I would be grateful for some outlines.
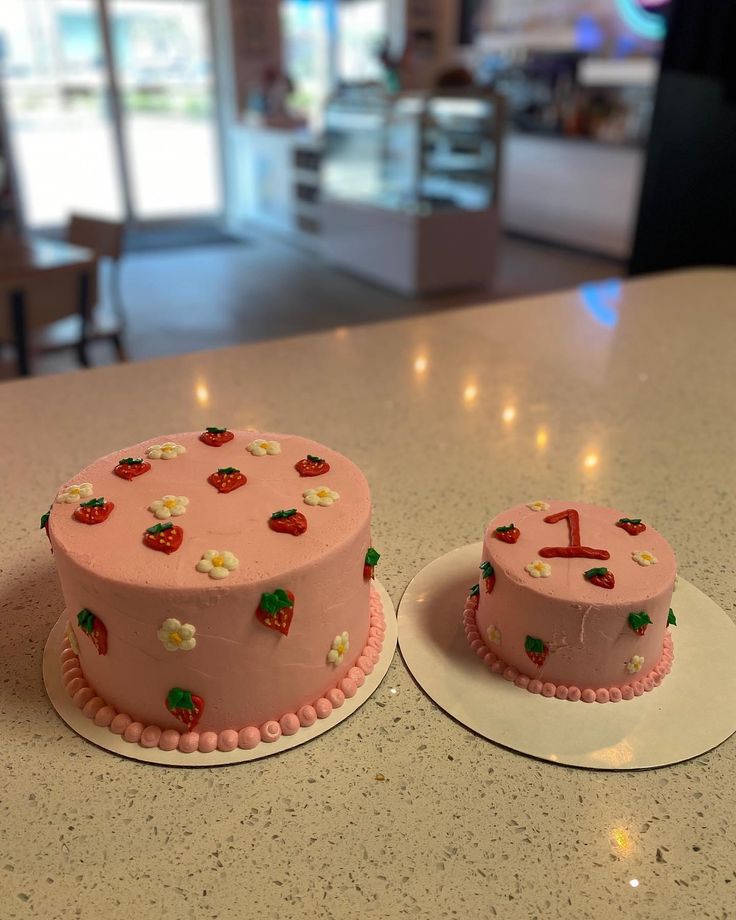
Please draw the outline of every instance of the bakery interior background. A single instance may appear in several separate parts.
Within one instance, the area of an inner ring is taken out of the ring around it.
[[[733,78],[724,52],[736,28],[726,2],[624,0],[4,0],[0,9],[0,327],[0,379],[187,352],[250,341],[387,319],[576,286],[583,306],[604,325],[617,324],[616,296],[624,276],[684,266],[734,262],[734,151]],[[707,125],[697,114],[709,101]]]

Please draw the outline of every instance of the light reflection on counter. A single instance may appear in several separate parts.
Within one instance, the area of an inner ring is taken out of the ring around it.
[[[504,407],[502,414],[502,419],[505,424],[510,424],[514,422],[516,418],[516,408],[511,405]]]
[[[546,427],[540,427],[536,433],[535,439],[536,447],[541,450],[546,449],[548,442],[548,433]]]
[[[210,394],[209,389],[206,383],[200,380],[195,384],[195,398],[198,404],[204,408],[208,408],[210,404]]]
[[[413,366],[415,374],[419,377],[423,376],[426,372],[428,367],[428,358],[426,354],[418,354],[414,361]]]
[[[613,847],[617,855],[624,857],[631,855],[635,848],[635,844],[626,828],[622,826],[617,826],[612,829],[611,834],[611,839]]]
[[[638,879],[634,878],[633,878],[629,880],[629,885],[633,888],[637,888],[640,884]]]
[[[478,395],[478,387],[473,381],[467,383],[463,392],[463,401],[468,408],[475,403]]]
[[[612,328],[618,324],[619,317],[618,305],[622,294],[622,281],[618,279],[610,279],[599,282],[587,283],[579,286],[578,291],[583,304],[592,317],[605,327]]]
[[[346,338],[348,334],[348,328],[345,326],[339,326],[334,329],[334,334],[336,338],[341,340]]]
[[[592,471],[598,466],[600,459],[599,454],[594,451],[586,453],[583,459],[583,466],[585,470]]]

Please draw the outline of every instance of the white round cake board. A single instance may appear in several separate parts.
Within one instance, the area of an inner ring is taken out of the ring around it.
[[[660,767],[693,758],[721,744],[736,731],[736,669],[733,664],[733,650],[736,646],[736,626],[725,612],[699,590],[679,576],[672,603],[679,625],[671,629],[674,646],[674,665],[659,687],[632,700],[606,704],[560,701],[527,692],[489,670],[470,648],[463,627],[463,608],[470,586],[479,580],[480,542],[448,552],[425,567],[410,583],[399,605],[398,623],[400,651],[414,678],[435,703],[465,726],[489,740],[519,752],[558,764],[605,770],[627,770]]]
[[[354,697],[346,700],[325,719],[318,719],[312,726],[300,728],[294,735],[280,737],[277,741],[269,743],[262,742],[250,750],[237,749],[231,752],[214,751],[207,754],[197,752],[186,754],[179,751],[166,752],[157,748],[147,749],[135,743],[127,742],[107,728],[97,726],[78,709],[68,695],[61,679],[60,656],[67,620],[65,611],[50,632],[43,654],[43,679],[50,701],[61,718],[79,735],[103,749],[130,759],[167,766],[210,767],[246,762],[278,754],[303,744],[325,733],[346,719],[366,702],[380,685],[393,659],[397,641],[397,628],[395,608],[387,592],[377,579],[373,583],[381,599],[385,624],[385,638],[378,662]]]

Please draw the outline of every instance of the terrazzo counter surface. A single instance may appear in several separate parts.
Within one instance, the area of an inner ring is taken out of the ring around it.
[[[733,616],[736,465],[733,344],[736,339],[736,272],[709,270],[599,284],[555,295],[135,365],[123,365],[0,386],[3,471],[0,654],[2,673],[0,804],[0,918],[84,918],[481,918],[736,917],[736,738],[686,764],[640,773],[583,771],[535,761],[494,746],[446,717],[416,686],[397,655],[381,688],[353,717],[313,742],[276,757],[219,769],[165,769],[115,757],[84,742],[59,720],[46,698],[41,679],[42,646],[63,605],[51,555],[37,521],[60,485],[97,456],[144,439],[213,425],[304,433],[345,453],[365,470],[374,496],[374,544],[383,552],[379,575],[397,604],[412,575],[438,555],[480,538],[485,522],[498,510],[529,498],[563,496],[632,510],[668,537],[678,556],[680,572]]]

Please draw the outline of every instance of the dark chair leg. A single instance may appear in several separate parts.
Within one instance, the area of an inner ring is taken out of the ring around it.
[[[120,362],[125,362],[128,360],[127,355],[121,336],[117,333],[112,333],[111,338],[117,357]]]
[[[13,291],[10,296],[17,362],[19,376],[30,376],[30,366],[28,348],[28,342],[24,294],[20,291]]]
[[[124,330],[126,322],[126,317],[122,294],[120,271],[120,266],[119,261],[113,260],[110,265],[110,276],[111,300],[119,325],[120,331]]]
[[[80,337],[77,346],[78,359],[81,366],[86,368],[90,366],[89,357],[87,351],[87,336],[89,316],[89,275],[84,271],[79,278],[79,303],[80,325]]]

